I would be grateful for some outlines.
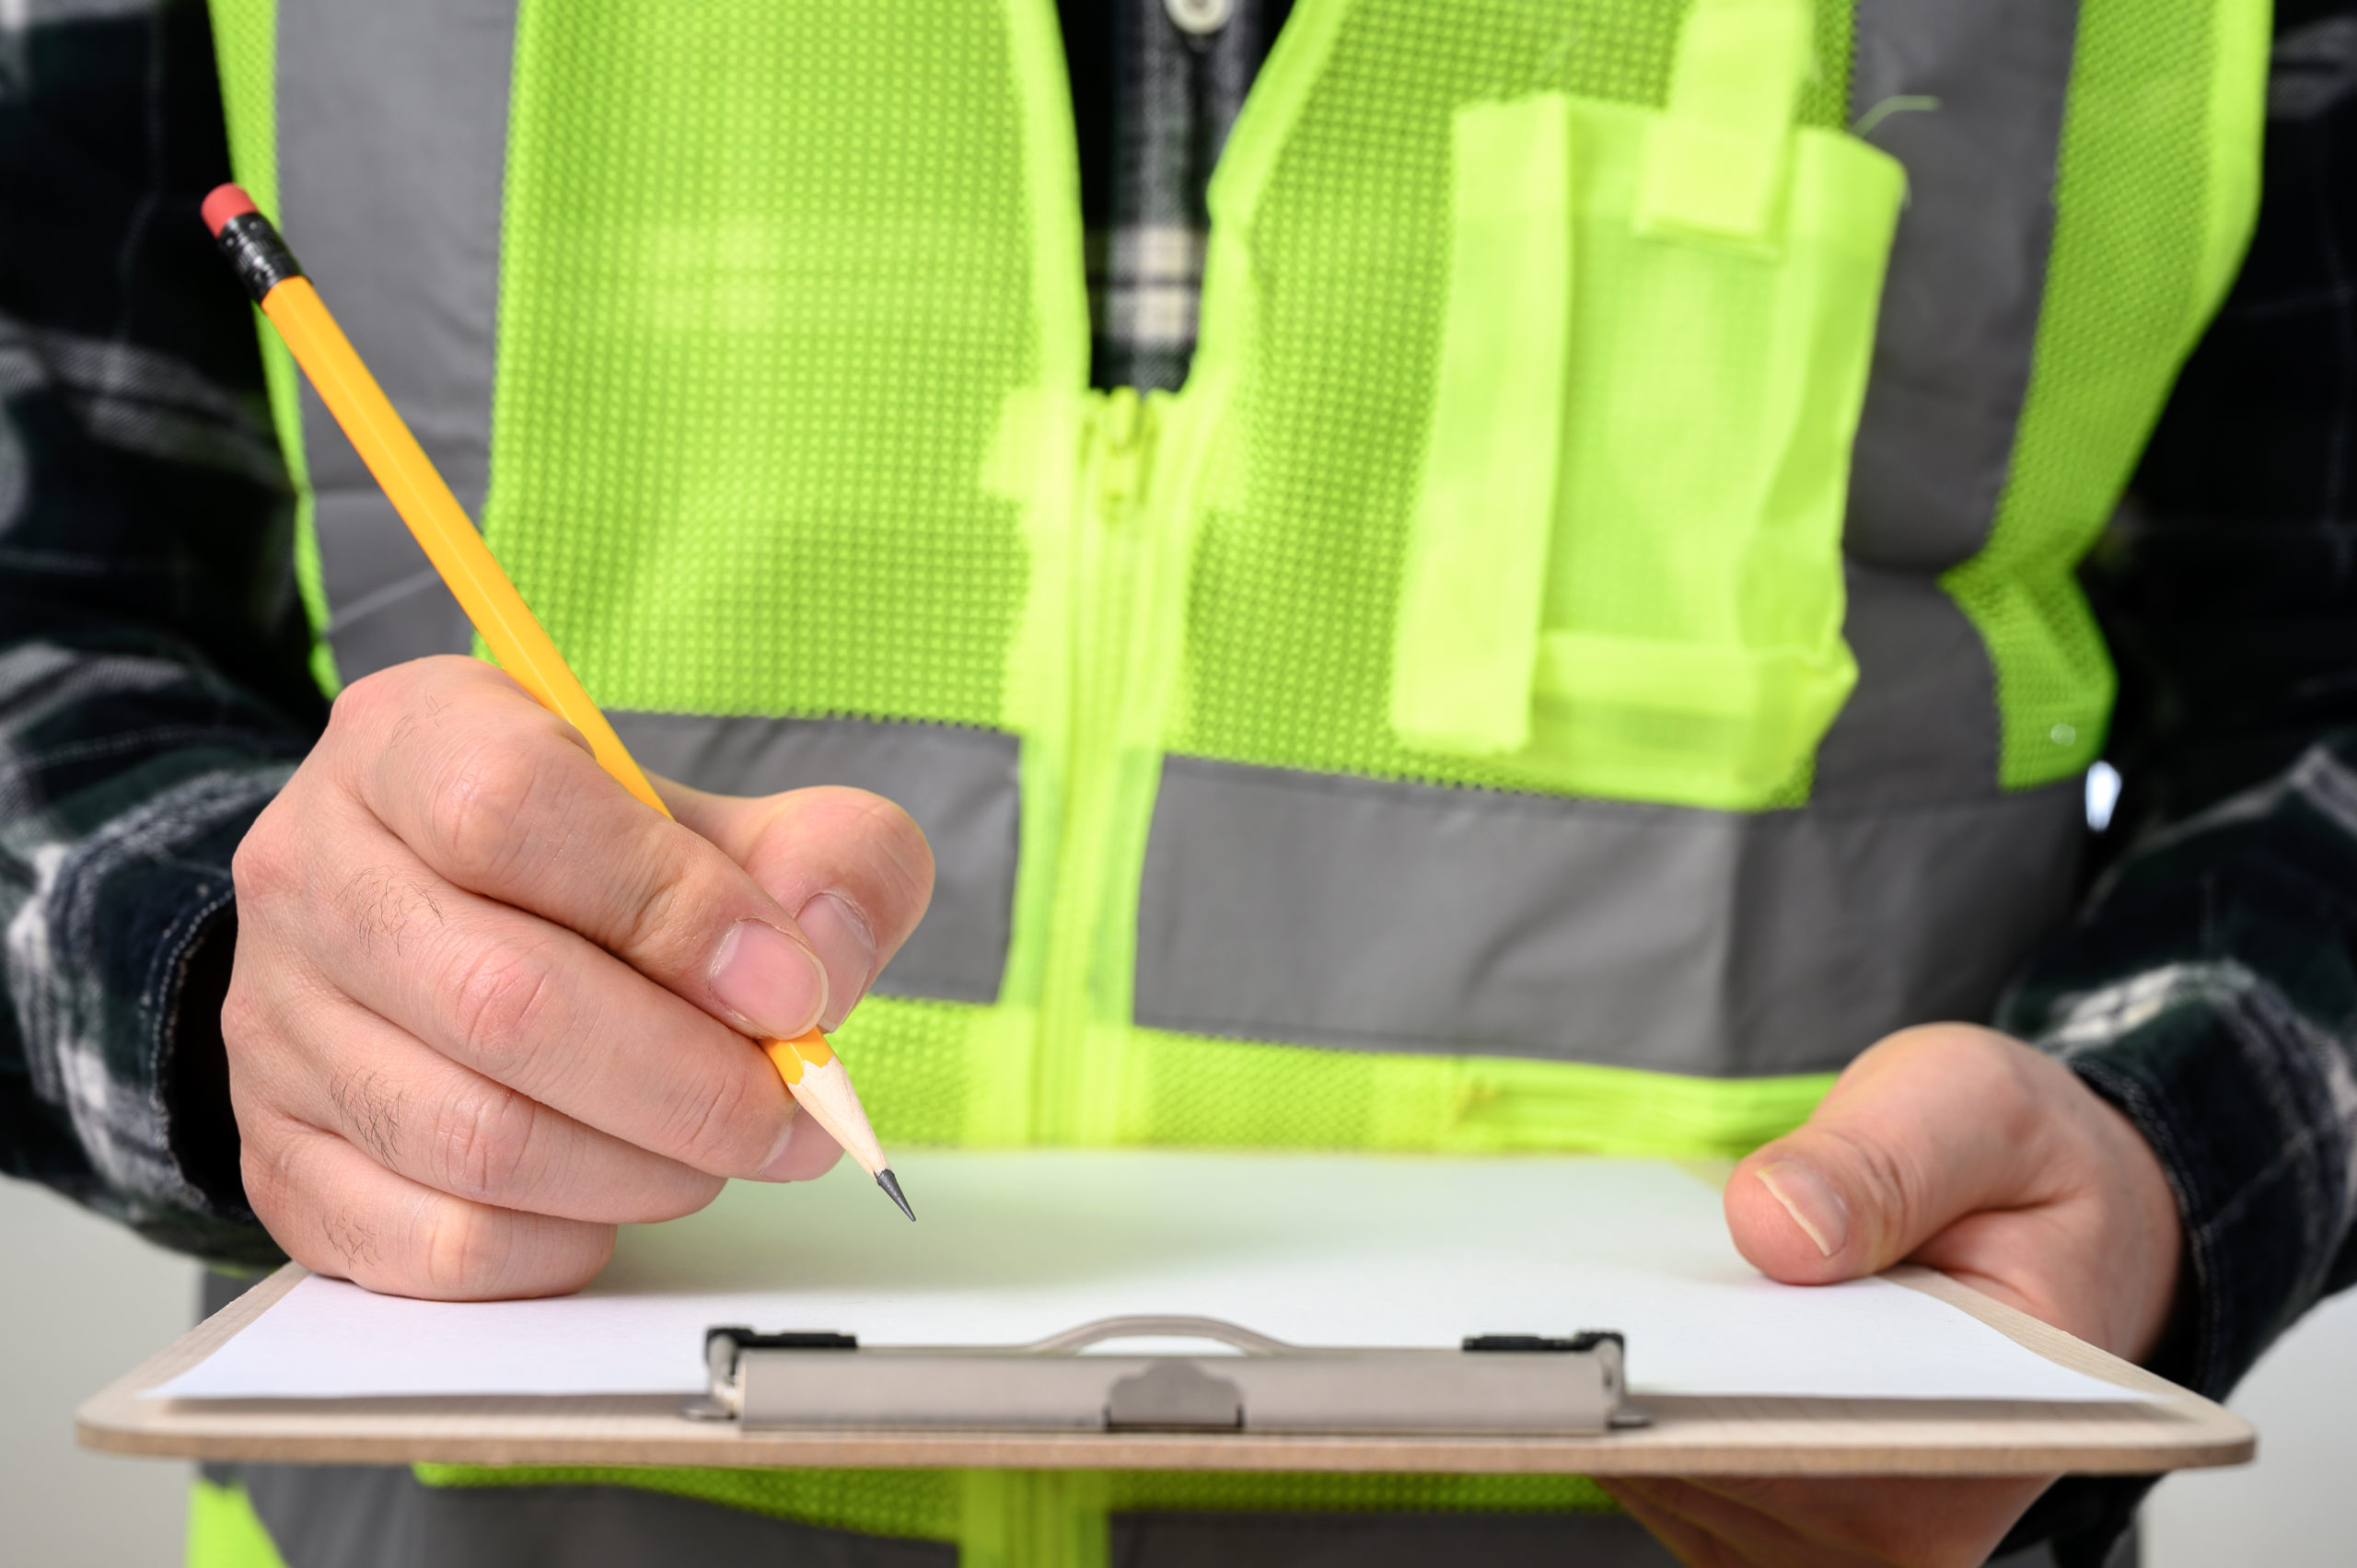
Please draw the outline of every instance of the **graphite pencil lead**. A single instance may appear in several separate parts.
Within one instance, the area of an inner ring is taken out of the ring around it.
[[[913,1212],[905,1197],[894,1174],[888,1167],[878,1169],[875,1179],[877,1183],[911,1220],[914,1220]]]

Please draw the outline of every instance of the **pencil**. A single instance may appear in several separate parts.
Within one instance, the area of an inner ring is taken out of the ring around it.
[[[668,810],[515,588],[456,498],[349,343],[276,230],[239,186],[226,183],[215,189],[203,203],[202,215],[252,298],[279,334],[496,659],[537,701],[583,733],[600,766],[638,799],[668,819]],[[793,1039],[759,1041],[794,1098],[911,1219],[914,1215],[888,1166],[848,1075],[820,1029]]]

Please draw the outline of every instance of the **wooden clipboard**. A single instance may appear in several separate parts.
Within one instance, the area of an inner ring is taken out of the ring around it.
[[[1596,1436],[1312,1435],[1172,1432],[1043,1433],[904,1429],[748,1430],[686,1420],[679,1396],[244,1400],[154,1399],[141,1394],[198,1364],[294,1287],[306,1272],[290,1263],[86,1403],[76,1413],[83,1446],[119,1454],[250,1462],[826,1468],[1136,1469],[1263,1471],[1899,1476],[2156,1472],[2247,1462],[2256,1451],[2255,1430],[2231,1411],[1925,1268],[1898,1267],[1885,1277],[1956,1307],[2041,1356],[2122,1388],[2119,1403],[1782,1399],[1638,1396],[1651,1424]]]

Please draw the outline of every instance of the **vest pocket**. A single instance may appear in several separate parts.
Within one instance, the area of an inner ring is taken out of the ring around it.
[[[1415,749],[1492,759],[1538,788],[1737,809],[1778,804],[1802,793],[1815,747],[1856,679],[1842,637],[1841,525],[1850,455],[1865,384],[1883,271],[1905,182],[1897,162],[1847,134],[1792,125],[1792,106],[1810,53],[1805,0],[1698,0],[1681,40],[1667,109],[1655,111],[1555,94],[1463,107],[1453,118],[1450,284],[1425,458],[1411,523],[1394,645],[1389,723]]]

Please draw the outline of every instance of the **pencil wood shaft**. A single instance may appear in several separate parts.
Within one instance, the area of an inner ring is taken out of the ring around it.
[[[545,706],[574,725],[587,739],[599,764],[638,799],[668,817],[667,807],[500,567],[470,520],[345,337],[308,278],[295,277],[276,285],[261,305],[502,668]]]
[[[797,1050],[801,1042],[768,1041],[763,1047],[779,1067],[796,1100],[865,1172],[873,1178],[886,1166],[885,1156],[860,1102],[840,1061],[831,1057],[818,1065],[802,1060]],[[779,1059],[788,1055],[796,1058],[792,1067]],[[785,1076],[796,1067],[800,1070],[792,1076]]]

